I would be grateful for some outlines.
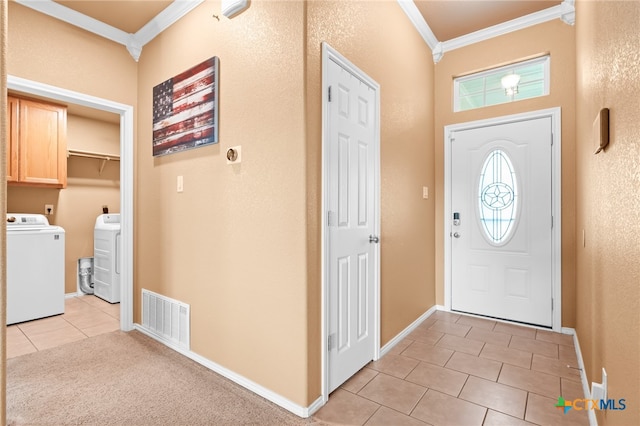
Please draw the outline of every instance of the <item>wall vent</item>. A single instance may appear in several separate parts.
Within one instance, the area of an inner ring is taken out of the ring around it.
[[[155,335],[159,338],[180,347],[190,351],[190,305],[161,295],[142,288],[142,326],[149,332]]]

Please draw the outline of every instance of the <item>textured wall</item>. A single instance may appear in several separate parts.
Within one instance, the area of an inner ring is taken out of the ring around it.
[[[303,406],[307,406],[307,318],[305,185],[304,162],[304,2],[254,1],[247,10],[231,19],[221,17],[219,22],[210,15],[219,13],[219,3],[208,0],[145,46],[139,64],[139,98],[136,169],[137,173],[135,302],[135,321],[140,323],[140,289],[145,288],[191,304],[191,350]],[[220,144],[155,158],[151,154],[152,92],[153,86],[213,56],[220,58]],[[242,145],[242,164],[226,165],[226,149],[237,145]],[[184,177],[184,192],[176,193],[177,175]]]
[[[317,223],[320,210],[321,146],[321,42],[327,42],[380,84],[381,110],[381,340],[383,345],[409,325],[434,304],[434,198],[422,199],[422,186],[434,188],[433,127],[433,64],[429,49],[396,2],[357,2],[315,1],[308,3],[307,64],[307,91],[308,177],[311,191],[309,195],[310,223]],[[319,253],[319,227],[310,227],[309,243],[316,245],[312,253]],[[316,262],[311,284],[315,295],[319,298],[319,266]]]
[[[7,71],[11,75],[40,82],[134,106],[136,105],[136,63],[128,53],[125,47],[101,37],[10,1],[9,6],[9,43],[7,53]]]
[[[598,424],[625,425],[640,424],[640,272],[640,94],[640,2],[604,2],[578,1],[577,6],[577,211],[577,329],[589,382],[601,382],[601,367],[606,368],[608,375],[608,397],[615,399],[625,398],[628,404],[625,411],[598,412]],[[599,110],[605,107],[610,108],[610,145],[605,151],[595,156],[593,123]]]
[[[575,327],[575,115],[575,29],[559,20],[549,22],[498,37],[446,53],[436,67],[435,89],[436,93],[436,179],[437,183],[436,232],[437,273],[436,300],[438,304],[444,304],[444,277],[443,273],[444,259],[443,247],[444,235],[443,229],[444,193],[444,126],[459,123],[561,106],[562,122],[562,310],[562,327]],[[499,105],[453,113],[453,77],[514,62],[546,53],[551,55],[550,94],[546,96]]]

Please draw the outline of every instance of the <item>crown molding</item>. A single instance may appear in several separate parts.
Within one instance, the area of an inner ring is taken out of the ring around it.
[[[436,48],[439,42],[415,4],[413,0],[397,0],[400,6],[412,23],[429,47],[432,50]]]
[[[518,18],[496,25],[465,35],[443,42],[443,52],[447,52],[453,50],[496,37],[556,19],[561,18],[570,14],[569,9],[573,9],[575,23],[575,10],[572,5],[565,5],[566,1],[562,4]]]
[[[62,5],[51,0],[14,0],[19,4],[55,18],[125,46],[135,61],[139,60],[143,46],[195,8],[205,0],[176,0],[133,35]]]
[[[509,21],[443,42],[438,41],[415,4],[413,0],[397,0],[400,6],[432,51],[434,63],[438,63],[446,52],[516,31],[555,19],[560,19],[568,25],[575,25],[575,0],[564,0],[561,4]]]
[[[126,45],[130,35],[123,31],[95,19],[55,2],[51,0],[15,0],[15,2],[24,6],[83,29],[120,44]]]
[[[162,32],[204,2],[204,0],[176,0],[162,11],[138,31],[135,34],[135,39],[141,46],[145,45]]]

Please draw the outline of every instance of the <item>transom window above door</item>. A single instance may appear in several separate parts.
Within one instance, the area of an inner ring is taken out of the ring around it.
[[[541,57],[460,77],[454,78],[454,112],[462,111],[510,102],[547,95],[549,94],[549,70],[550,56]]]

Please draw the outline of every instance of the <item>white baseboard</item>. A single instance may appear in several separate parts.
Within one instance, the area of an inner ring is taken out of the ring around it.
[[[380,349],[380,359],[391,350],[395,346],[401,341],[405,338],[421,324],[425,320],[432,314],[437,310],[441,310],[438,305],[434,305],[417,319],[392,339]]]
[[[66,293],[65,295],[65,299],[67,299],[79,296],[82,295],[77,293],[77,292],[73,293]]]
[[[562,329],[562,333],[573,336],[574,345],[579,368],[584,397],[586,399],[591,399],[591,394],[586,373],[586,372],[577,334],[575,330],[576,329],[564,327]],[[591,426],[597,426],[597,419],[595,414],[595,410],[588,410],[589,422]]]
[[[167,340],[148,330],[139,324],[134,323],[134,329],[148,336],[192,360],[230,380],[241,386],[302,418],[307,418],[316,411],[323,405],[321,396],[308,407],[304,407],[299,405],[263,386],[256,383],[196,353],[179,347]]]

